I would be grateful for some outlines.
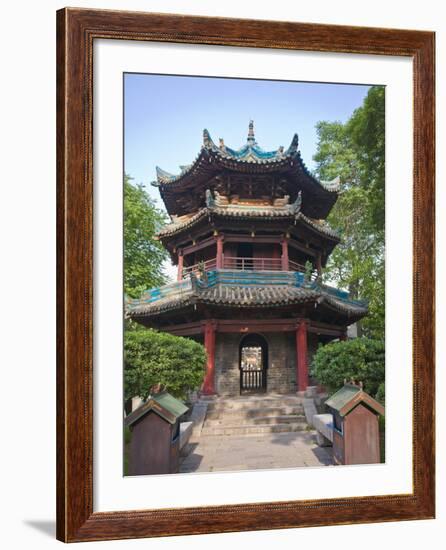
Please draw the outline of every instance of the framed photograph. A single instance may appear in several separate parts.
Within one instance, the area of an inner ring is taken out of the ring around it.
[[[430,32],[65,8],[57,13],[58,280],[57,419],[57,538],[69,542],[434,518],[434,33]]]

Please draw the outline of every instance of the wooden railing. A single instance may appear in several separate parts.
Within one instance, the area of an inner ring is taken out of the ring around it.
[[[306,270],[305,265],[300,264],[291,260],[289,260],[289,270],[292,271],[296,271],[305,273]]]
[[[184,278],[192,273],[197,273],[203,270],[208,271],[212,270],[216,268],[216,258],[214,258],[209,260],[192,265],[193,266],[184,267],[182,273]]]
[[[281,258],[233,257],[224,256],[222,264],[224,269],[236,271],[283,271]],[[182,275],[185,278],[192,273],[198,273],[203,270],[208,272],[217,268],[217,262],[216,258],[212,258],[212,259],[183,268]],[[291,271],[305,272],[305,266],[291,260],[288,261],[288,270]]]
[[[282,271],[282,262],[280,258],[270,258],[236,257],[224,257],[223,266],[226,269],[241,271]]]

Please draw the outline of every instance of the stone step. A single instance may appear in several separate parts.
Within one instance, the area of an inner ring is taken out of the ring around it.
[[[206,419],[204,427],[232,426],[236,424],[238,425],[245,426],[282,424],[299,423],[305,423],[305,415],[284,415],[282,416],[266,416],[254,418],[238,418],[223,416],[218,419]]]
[[[221,402],[230,402],[235,403],[240,402],[244,402],[248,401],[252,403],[255,402],[274,401],[279,402],[277,401],[287,400],[302,401],[303,398],[299,395],[293,393],[283,394],[273,394],[266,392],[262,393],[244,393],[240,395],[234,396],[217,396],[211,398],[207,401],[212,403]]]
[[[208,412],[215,411],[244,410],[264,409],[268,408],[290,406],[302,406],[302,399],[298,397],[284,397],[280,399],[265,398],[262,400],[257,399],[255,400],[244,399],[220,400],[212,402],[208,402]]]
[[[279,407],[272,407],[249,409],[232,409],[212,410],[207,412],[206,417],[207,420],[217,420],[221,418],[235,418],[246,419],[270,416],[301,415],[305,413],[302,405],[297,406]]]
[[[292,432],[303,431],[307,428],[307,424],[299,422],[293,423],[269,424],[247,425],[223,426],[207,427],[205,426],[202,431],[202,435],[211,436],[236,435],[249,435],[256,434],[275,433]]]

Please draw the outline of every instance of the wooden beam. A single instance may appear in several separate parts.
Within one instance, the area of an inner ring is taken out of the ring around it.
[[[242,321],[225,324],[219,321],[218,331],[222,333],[239,333],[262,332],[290,332],[295,330],[295,322],[289,322],[289,320],[283,321],[280,323],[271,323],[266,321],[255,323],[251,319],[246,321]]]
[[[257,235],[253,237],[249,234],[225,234],[225,242],[248,242],[263,243],[267,243],[280,244],[282,236],[281,235],[273,236],[267,236]]]
[[[190,245],[183,248],[183,254],[190,254],[202,249],[206,248],[210,246],[215,245],[215,238],[212,236],[202,241],[198,242],[194,245]]]
[[[292,318],[290,319],[253,319],[249,320],[227,319],[222,320],[212,319],[217,332],[225,333],[273,332],[294,332],[301,319],[299,318]],[[180,336],[190,336],[204,333],[204,327],[205,325],[203,321],[198,321],[189,323],[160,327],[160,330]],[[308,321],[307,332],[326,336],[341,337],[346,331],[346,327]]]
[[[315,256],[317,252],[315,250],[305,246],[305,245],[300,243],[294,238],[290,238],[288,242],[288,245],[308,255]]]
[[[176,330],[177,329],[163,329],[165,328],[159,329],[166,332],[167,332],[176,336],[184,336],[182,337],[193,336],[199,334],[200,334],[204,331],[200,328],[196,328],[192,327],[188,329],[185,328]]]
[[[172,237],[164,237],[160,240],[166,248],[170,250],[181,248],[186,252],[184,254],[194,252],[194,250],[189,250],[189,246],[190,247],[196,246],[208,239],[213,240],[213,226],[206,221],[206,223],[202,228],[200,225],[200,230],[196,232],[190,232],[190,231],[186,234],[179,234]],[[203,240],[197,243],[197,239],[203,238]],[[191,242],[196,241],[196,244],[186,244]]]
[[[204,333],[204,324],[200,321],[198,322],[190,323],[186,323],[175,325],[170,326],[160,327],[160,330],[172,334],[180,336],[189,336]]]
[[[310,325],[307,329],[309,333],[310,332],[319,335],[338,337],[341,337],[344,332],[343,330],[335,329],[317,328]]]
[[[346,331],[346,327],[342,325],[331,324],[314,321],[309,321],[308,331],[310,332],[322,334],[333,335],[340,335],[341,333]]]

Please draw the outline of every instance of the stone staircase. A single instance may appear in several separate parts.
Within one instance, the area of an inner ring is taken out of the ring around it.
[[[303,430],[307,428],[304,412],[302,398],[295,395],[277,395],[266,394],[262,395],[242,396],[234,398],[218,398],[207,403],[207,411],[201,434],[203,436],[244,435],[291,432]]]

